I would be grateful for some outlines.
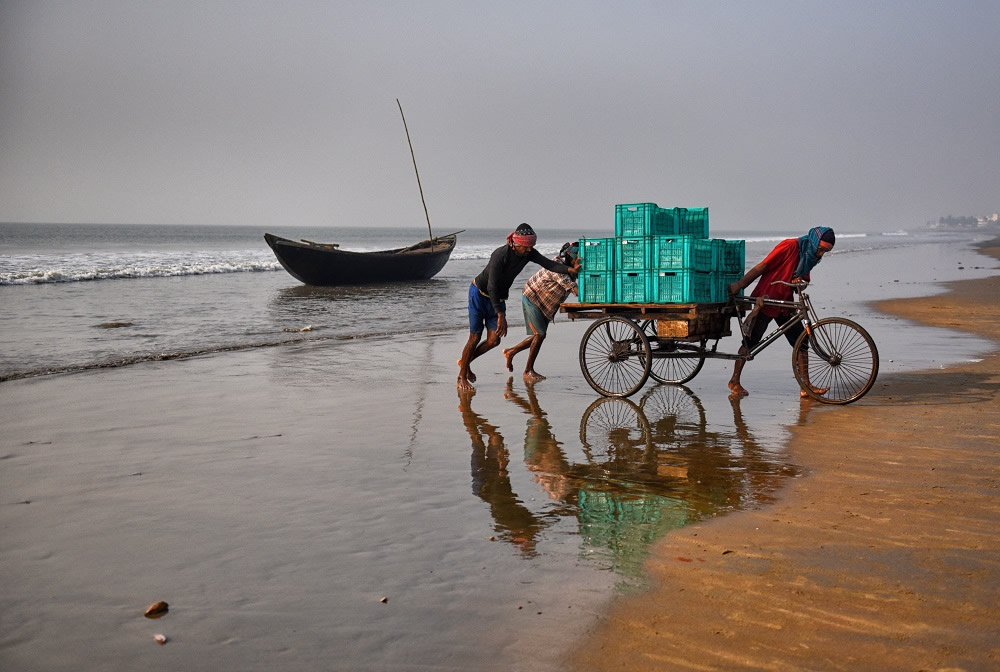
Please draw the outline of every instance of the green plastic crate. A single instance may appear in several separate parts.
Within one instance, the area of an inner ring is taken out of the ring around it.
[[[709,224],[708,207],[704,208],[675,208],[674,210],[676,221],[676,230],[670,233],[678,235],[689,235],[699,238],[709,238]]]
[[[716,253],[716,243],[707,239],[701,239],[690,236],[678,236],[674,237],[658,236],[651,239],[651,262],[649,267],[656,270],[687,270],[708,272],[714,270],[714,265]]]
[[[652,237],[647,236],[615,237],[615,271],[634,270],[642,270],[650,268],[650,254]]]
[[[581,271],[577,277],[578,289],[578,298],[581,303],[615,303],[615,279],[613,271]]]
[[[655,203],[636,203],[632,204],[616,204],[615,237],[628,237],[658,235],[669,235],[675,233],[676,225],[676,214],[674,209],[666,209],[658,207]]]
[[[617,303],[649,303],[648,292],[651,271],[645,270],[624,271],[620,270],[615,272],[615,295]]]
[[[656,303],[714,303],[713,282],[716,274],[685,270],[671,271],[657,270],[651,272],[649,302]]]
[[[580,249],[581,269],[588,272],[607,271],[614,270],[615,247],[616,238],[580,238]]]
[[[745,240],[734,240],[712,239],[715,250],[714,270],[725,273],[733,273],[738,272],[742,274],[745,269]]]

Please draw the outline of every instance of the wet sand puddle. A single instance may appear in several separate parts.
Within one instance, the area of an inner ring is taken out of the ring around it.
[[[505,439],[499,428],[474,410],[472,395],[460,395],[462,420],[472,440],[473,491],[488,504],[494,523],[495,539],[513,544],[524,557],[534,556],[545,529],[568,520],[575,525],[582,554],[619,574],[626,585],[637,587],[643,584],[643,565],[649,545],[671,530],[732,510],[751,508],[770,501],[786,479],[799,472],[779,454],[762,446],[744,421],[738,400],[731,400],[731,425],[719,418],[710,425],[703,402],[685,386],[658,385],[647,389],[637,401],[624,398],[599,398],[590,404],[579,419],[579,450],[559,441],[531,385],[516,391],[509,382],[504,397],[528,415],[523,448],[523,465],[549,501],[541,510],[533,510],[515,491],[511,481],[514,441]]]

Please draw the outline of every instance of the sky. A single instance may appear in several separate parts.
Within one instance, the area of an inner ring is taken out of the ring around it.
[[[0,0],[0,222],[231,224],[259,226],[396,226],[426,230],[426,220],[397,100],[405,113],[433,232],[531,223],[536,229],[613,229],[615,203],[654,202],[663,207],[709,207],[713,230],[793,230],[823,224],[845,232],[913,229],[945,215],[985,215],[1000,211],[1000,1],[814,1],[448,0]]]

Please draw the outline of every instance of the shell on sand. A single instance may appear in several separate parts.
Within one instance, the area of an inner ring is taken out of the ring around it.
[[[144,615],[148,618],[158,618],[164,615],[168,612],[168,603],[162,601],[158,601],[147,608]]]

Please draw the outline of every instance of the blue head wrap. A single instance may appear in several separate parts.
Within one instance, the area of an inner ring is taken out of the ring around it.
[[[792,276],[796,278],[803,278],[822,260],[817,254],[821,238],[826,232],[832,230],[828,227],[813,227],[807,235],[798,238],[799,261],[797,268]]]

